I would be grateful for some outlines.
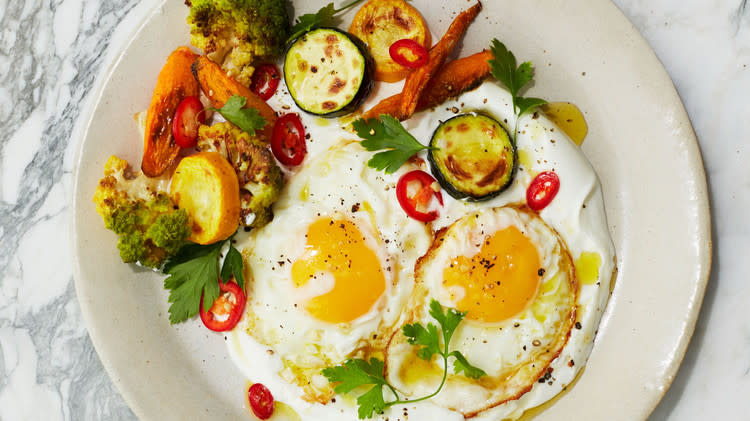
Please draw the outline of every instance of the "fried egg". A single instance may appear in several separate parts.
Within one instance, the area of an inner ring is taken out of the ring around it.
[[[575,322],[577,287],[571,259],[559,237],[533,211],[511,207],[484,209],[463,217],[437,234],[429,251],[416,264],[416,286],[409,305],[408,323],[434,323],[428,313],[430,300],[435,299],[443,306],[454,308],[467,314],[451,339],[450,350],[456,350],[488,375],[478,380],[472,380],[461,374],[450,374],[435,403],[470,417],[509,400],[516,399],[531,388],[561,351]],[[411,398],[427,395],[438,388],[443,376],[443,358],[424,361],[417,356],[417,349],[406,342],[404,335],[396,334],[387,351],[387,378],[397,388]]]
[[[264,383],[272,392],[276,400],[289,405],[302,420],[356,420],[358,393],[336,396],[321,370],[353,358],[385,358],[388,378],[403,397],[416,398],[433,392],[442,375],[441,360],[426,362],[418,358],[400,330],[405,323],[434,323],[426,311],[431,299],[467,313],[449,345],[489,375],[475,382],[449,368],[447,384],[439,394],[428,400],[392,407],[374,418],[380,420],[433,419],[460,421],[469,417],[479,420],[513,420],[553,398],[573,382],[589,355],[609,295],[614,267],[614,250],[608,232],[599,179],[577,145],[540,112],[515,119],[510,94],[494,82],[487,82],[431,111],[418,113],[402,125],[420,142],[427,145],[436,126],[458,113],[477,112],[493,117],[512,133],[517,127],[516,144],[519,164],[511,185],[499,195],[482,203],[456,200],[445,194],[439,218],[427,225],[408,218],[395,200],[395,184],[401,175],[414,169],[427,170],[423,153],[389,176],[366,166],[373,153],[364,150],[343,127],[345,122],[301,115],[312,140],[302,167],[287,174],[288,183],[274,207],[275,218],[267,227],[250,233],[246,241],[239,245],[252,274],[248,292],[247,314],[237,329],[227,335],[230,355],[251,381]],[[558,194],[547,207],[536,213],[525,207],[525,193],[535,174],[553,170],[562,180]]]
[[[348,358],[382,353],[411,289],[414,262],[429,247],[430,233],[426,226],[408,218],[391,198],[393,180],[366,166],[367,155],[357,143],[342,139],[316,158],[310,159],[292,179],[274,208],[275,216],[272,222],[262,229],[253,232],[243,245],[245,258],[252,274],[248,287],[248,299],[245,330],[257,343],[267,346],[280,361],[282,368],[276,374],[289,383],[301,388],[303,397],[309,401],[327,403],[333,395],[332,388],[320,373],[323,368],[341,363]]]

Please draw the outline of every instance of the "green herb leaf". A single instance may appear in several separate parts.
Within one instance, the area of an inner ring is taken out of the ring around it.
[[[263,128],[267,123],[265,119],[260,115],[258,110],[254,108],[243,108],[248,101],[245,97],[238,95],[232,95],[220,109],[211,109],[219,112],[226,120],[237,126],[244,131],[251,135],[255,135],[255,131]]]
[[[455,374],[464,373],[468,378],[477,379],[487,375],[484,371],[470,364],[464,356],[458,351],[448,352],[451,337],[466,313],[452,309],[444,310],[437,300],[431,300],[429,314],[439,323],[444,341],[442,347],[440,343],[440,333],[434,323],[428,323],[427,328],[418,323],[403,325],[402,330],[409,344],[422,347],[417,351],[419,357],[428,361],[436,354],[443,356],[444,370],[443,379],[437,389],[433,393],[416,399],[406,400],[401,400],[395,388],[389,384],[383,373],[384,369],[384,362],[371,357],[369,363],[362,359],[349,359],[341,365],[324,369],[322,373],[331,383],[338,383],[334,388],[335,393],[348,393],[361,386],[368,385],[374,386],[357,398],[359,419],[371,418],[375,414],[381,413],[389,407],[400,404],[407,404],[429,399],[437,395],[444,386],[447,374],[448,357],[454,357],[454,370]],[[383,387],[387,387],[396,398],[386,402],[383,397]]]
[[[171,259],[165,265],[163,273],[170,275],[164,282],[164,288],[170,291],[168,300],[171,304],[169,308],[169,319],[172,324],[179,323],[195,315],[199,312],[201,296],[204,296],[204,308],[208,309],[219,295],[220,290],[218,285],[219,267],[218,259],[223,242],[204,246],[193,244],[185,246]]]
[[[512,52],[508,50],[504,44],[496,39],[493,39],[491,48],[494,58],[489,61],[491,72],[494,77],[505,85],[511,93],[514,113],[519,117],[528,111],[535,107],[546,103],[545,100],[537,98],[523,98],[518,95],[520,90],[529,82],[532,80],[534,71],[532,63],[529,61],[521,63],[517,68],[516,63],[516,59]]]
[[[298,17],[298,23],[295,24],[290,31],[291,35],[289,36],[288,41],[294,40],[303,34],[317,27],[324,25],[333,18],[335,11],[333,3],[329,3],[318,11],[317,13],[311,14],[304,14]]]
[[[368,362],[362,359],[349,359],[343,365],[325,368],[322,373],[331,383],[338,383],[333,390],[337,393],[347,393],[359,386],[366,385],[382,385],[387,383],[383,376],[384,362],[375,358],[371,358]]]
[[[375,414],[382,413],[386,407],[386,404],[383,397],[383,385],[376,385],[367,392],[357,398],[358,410],[358,415],[359,419],[366,419],[370,418]]]
[[[518,114],[520,116],[524,114],[534,108],[542,105],[547,103],[547,101],[540,98],[529,97],[525,98],[516,98],[516,104],[519,109]]]
[[[359,406],[358,413],[360,419],[370,418],[373,414],[382,412],[386,408],[386,404],[383,397],[383,386],[390,387],[383,375],[384,367],[384,362],[376,358],[371,358],[368,362],[363,359],[353,359],[347,360],[343,365],[332,367],[328,367],[321,372],[331,383],[338,383],[334,388],[335,393],[348,393],[360,386],[373,385],[371,389],[357,398],[357,402]]]
[[[464,356],[458,351],[454,349],[449,355],[455,357],[454,366],[454,372],[457,374],[463,372],[465,376],[474,379],[479,379],[487,374],[481,369],[470,364]]]
[[[290,31],[291,34],[287,41],[292,40],[313,29],[323,26],[335,26],[336,22],[335,16],[339,13],[359,3],[364,0],[355,0],[339,9],[336,10],[333,3],[329,3],[314,14],[304,14],[298,17],[298,23],[294,25]]]
[[[200,245],[191,243],[181,248],[179,252],[165,263],[162,272],[169,275],[164,282],[164,288],[170,291],[168,300],[171,304],[169,308],[169,319],[171,324],[180,323],[197,314],[200,309],[200,302],[202,296],[204,309],[208,311],[220,294],[220,289],[218,281],[220,273],[219,268],[220,253],[225,243],[229,240],[229,248],[221,269],[221,278],[225,281],[233,276],[244,291],[244,262],[240,253],[231,243],[230,239],[207,245]]]
[[[363,139],[360,143],[367,151],[387,150],[376,153],[368,162],[368,166],[380,170],[384,170],[389,174],[395,172],[410,158],[421,150],[430,148],[421,144],[403,127],[399,121],[390,115],[383,114],[376,118],[366,120],[360,119],[353,122],[353,126],[359,137]]]
[[[460,312],[454,309],[449,309],[444,313],[442,307],[437,300],[432,299],[430,303],[430,308],[429,313],[440,325],[443,335],[443,339],[446,347],[446,349],[455,330],[465,315],[465,312]]]
[[[402,327],[403,334],[407,337],[408,343],[412,345],[419,345],[424,346],[418,350],[418,356],[422,359],[427,361],[431,360],[432,356],[441,352],[440,345],[440,337],[437,331],[437,327],[430,322],[426,330],[420,323],[415,323],[413,324],[407,324]]]
[[[228,251],[221,269],[221,279],[225,282],[232,277],[234,277],[237,283],[242,289],[244,293],[245,283],[243,271],[244,269],[244,262],[241,254],[233,245],[230,240],[230,243]]]

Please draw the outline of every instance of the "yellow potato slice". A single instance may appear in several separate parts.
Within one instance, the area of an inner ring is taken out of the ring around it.
[[[396,41],[407,38],[415,41],[429,50],[431,43],[431,36],[425,20],[418,10],[403,0],[371,0],[362,6],[355,16],[350,27],[349,31],[367,44],[375,62],[375,70],[374,79],[380,81],[395,82],[405,78],[412,69],[403,66],[394,62],[390,57],[389,48]]]
[[[227,238],[235,232],[238,226],[240,209],[239,188],[237,177],[233,168],[226,159],[216,152],[203,152],[183,158],[177,167],[172,178],[170,191],[172,199],[180,209],[185,209],[192,221],[192,233],[188,240],[200,244],[210,244]]]

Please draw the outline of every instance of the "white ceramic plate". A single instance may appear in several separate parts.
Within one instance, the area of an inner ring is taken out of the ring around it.
[[[487,47],[494,36],[500,39],[523,60],[531,59],[537,67],[535,83],[529,94],[557,101],[566,100],[577,104],[585,114],[590,130],[583,149],[597,171],[602,182],[610,230],[616,248],[619,273],[589,361],[577,385],[537,418],[541,420],[641,420],[647,418],[673,380],[693,330],[710,268],[711,245],[709,209],[701,157],[690,122],[668,75],[645,41],[610,0],[486,0],[483,11],[470,28],[459,51],[463,56]],[[167,55],[177,46],[189,43],[183,2],[163,1],[142,24],[110,72],[97,98],[77,158],[74,198],[74,236],[76,289],[90,336],[110,376],[137,415],[145,419],[249,419],[243,403],[245,381],[229,360],[222,337],[203,328],[198,319],[173,327],[167,323],[167,296],[159,274],[121,263],[115,247],[116,236],[104,228],[91,200],[105,161],[112,153],[139,165],[142,145],[132,115],[148,106],[156,77]],[[439,38],[458,9],[467,7],[467,1],[437,2],[414,0],[414,5],[424,13],[433,33]],[[297,2],[295,14],[317,10],[324,2]]]

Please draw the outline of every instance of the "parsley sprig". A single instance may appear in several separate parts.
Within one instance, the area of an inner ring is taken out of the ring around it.
[[[377,118],[356,120],[352,124],[358,136],[363,139],[360,144],[368,151],[382,151],[375,154],[368,162],[368,166],[380,170],[384,170],[388,174],[395,172],[410,158],[421,150],[430,148],[419,143],[401,124],[398,120],[388,114],[382,114]]]
[[[435,300],[431,300],[429,314],[437,321],[440,327],[430,322],[426,327],[418,323],[403,325],[402,330],[409,344],[419,347],[417,354],[423,360],[429,361],[437,354],[443,358],[443,375],[441,383],[433,393],[416,399],[402,400],[396,390],[387,380],[384,375],[384,362],[376,358],[371,358],[367,361],[363,359],[349,359],[341,365],[324,369],[322,373],[331,383],[338,383],[334,388],[334,392],[342,394],[348,393],[361,386],[372,386],[369,390],[357,398],[359,420],[370,418],[375,414],[381,413],[389,407],[400,404],[409,404],[432,398],[441,391],[447,379],[449,358],[454,357],[454,373],[462,373],[469,378],[476,379],[486,375],[484,371],[470,364],[458,350],[449,351],[449,344],[454,332],[466,313],[451,308],[444,312],[442,306]],[[396,399],[386,402],[383,396],[383,388],[387,388]]]
[[[220,109],[212,108],[208,109],[218,112],[228,121],[237,126],[244,131],[251,135],[255,135],[255,131],[263,128],[267,123],[265,119],[260,115],[258,110],[251,107],[247,108],[243,108],[248,101],[245,97],[238,95],[232,95]]]
[[[291,40],[295,39],[304,33],[316,28],[323,26],[333,26],[336,22],[335,15],[363,1],[364,0],[355,0],[350,3],[338,9],[335,8],[333,3],[329,3],[314,14],[304,14],[298,17],[298,23],[293,26],[290,31],[291,34],[287,40]]]
[[[170,275],[164,282],[164,288],[170,291],[168,300],[171,304],[169,308],[169,320],[172,325],[186,320],[199,312],[201,296],[203,296],[204,309],[208,310],[220,294],[219,275],[225,281],[234,276],[238,284],[244,289],[243,260],[241,254],[232,244],[231,238],[208,245],[189,244],[182,247],[178,253],[167,261],[161,272]],[[220,271],[219,264],[222,248],[229,240],[229,248]]]
[[[512,103],[514,112],[519,117],[528,111],[547,102],[546,100],[540,98],[528,97],[521,97],[518,92],[528,83],[532,80],[534,71],[531,61],[524,62],[517,66],[516,59],[512,52],[508,50],[504,44],[497,39],[493,39],[491,49],[494,59],[490,60],[489,62],[492,75],[506,86],[512,95]]]

